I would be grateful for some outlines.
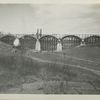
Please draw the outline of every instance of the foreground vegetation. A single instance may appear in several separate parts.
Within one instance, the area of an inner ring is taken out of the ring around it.
[[[17,52],[13,51],[11,47],[9,47],[3,46],[2,49],[6,48],[6,50],[4,50],[0,49],[0,93],[19,93],[44,94],[100,94],[100,76],[93,73],[93,72],[85,70],[79,68],[71,67],[70,65],[66,65],[65,62],[69,61],[67,58],[67,61],[61,61],[65,63],[63,64],[58,64],[57,61],[59,62],[59,58],[58,60],[55,55],[55,58],[53,58],[55,63],[45,62],[41,62],[37,60],[33,60],[32,57],[32,56],[36,57],[37,56],[40,58],[46,59],[50,60],[50,54],[44,53],[37,53],[31,52],[31,56],[28,57],[27,58],[25,50],[24,52],[18,50]]]

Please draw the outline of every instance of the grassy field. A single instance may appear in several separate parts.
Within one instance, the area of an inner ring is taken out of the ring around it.
[[[56,53],[41,52],[37,53],[39,52],[27,51],[23,51],[17,50],[16,53],[12,47],[2,43],[0,43],[0,93],[17,93],[22,94],[20,93],[37,94],[100,94],[100,72],[99,74],[100,68],[100,62],[99,64],[100,58],[100,48],[87,48],[89,47],[77,48],[69,49],[63,52],[64,53],[58,52],[60,53],[54,52]]]

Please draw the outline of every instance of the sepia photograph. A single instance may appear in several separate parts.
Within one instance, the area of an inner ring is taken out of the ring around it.
[[[0,94],[54,94],[77,95],[75,94],[82,95],[99,95],[100,93],[100,35],[100,4],[0,4]]]

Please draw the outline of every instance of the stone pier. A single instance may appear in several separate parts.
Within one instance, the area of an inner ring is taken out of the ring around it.
[[[85,46],[85,42],[83,38],[80,45],[81,46]]]
[[[63,51],[62,50],[62,45],[61,40],[58,40],[57,48],[57,52]]]
[[[35,49],[36,51],[40,51],[41,49],[40,42],[37,38]]]
[[[17,47],[20,45],[20,41],[19,38],[16,38],[13,43],[14,46]]]

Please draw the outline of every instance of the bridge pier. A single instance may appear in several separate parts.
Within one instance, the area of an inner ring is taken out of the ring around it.
[[[57,52],[63,51],[62,50],[62,44],[60,38],[58,41],[57,48]]]
[[[20,45],[20,41],[19,38],[16,38],[13,43],[14,46],[17,47]]]
[[[39,39],[37,39],[35,49],[36,51],[40,51],[41,49],[40,43]]]
[[[81,46],[85,46],[85,42],[83,38],[80,45]]]

